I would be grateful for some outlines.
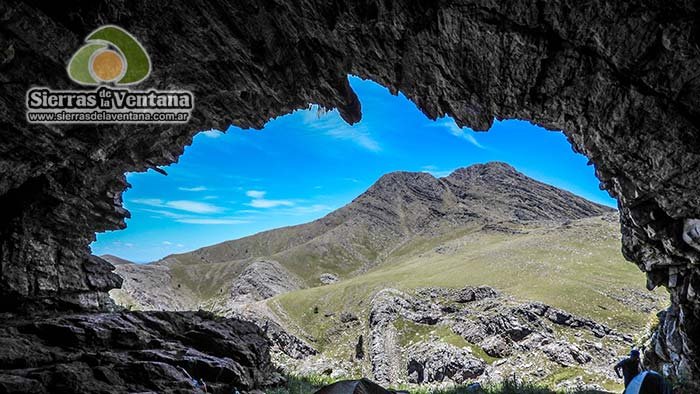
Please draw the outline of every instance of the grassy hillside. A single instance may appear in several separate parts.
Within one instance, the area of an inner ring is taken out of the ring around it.
[[[510,225],[511,232],[469,228],[453,233],[451,238],[417,240],[395,251],[384,264],[362,275],[331,285],[307,289],[279,295],[267,303],[299,329],[298,335],[310,339],[319,350],[332,357],[346,359],[353,353],[353,339],[363,331],[338,333],[335,321],[325,316],[326,311],[345,311],[357,314],[362,321],[367,319],[371,297],[379,290],[390,287],[410,292],[420,287],[440,287],[461,288],[465,286],[489,285],[522,300],[539,301],[581,316],[590,318],[623,332],[638,335],[643,333],[654,317],[653,313],[643,312],[638,304],[628,305],[620,301],[620,294],[646,294],[644,274],[621,256],[618,224],[614,215],[576,220],[566,224]],[[432,336],[457,346],[469,346],[451,332],[442,328],[398,322],[396,326],[403,345]],[[658,290],[646,306],[663,307],[666,299],[663,290]],[[474,353],[489,361],[478,348],[471,346]],[[572,373],[565,368],[558,373],[567,378]],[[606,386],[616,388],[613,382],[605,381]]]

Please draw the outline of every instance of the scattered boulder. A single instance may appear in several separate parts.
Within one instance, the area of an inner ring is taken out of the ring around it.
[[[316,376],[320,375],[327,376],[333,379],[345,379],[350,375],[349,371],[352,367],[351,361],[347,360],[341,360],[333,357],[329,357],[322,355],[312,357],[308,357],[293,365],[289,365],[288,372],[295,375],[302,376]]]
[[[460,303],[472,302],[482,300],[488,298],[493,298],[498,297],[499,294],[498,291],[491,287],[485,286],[481,286],[477,287],[466,287],[460,290],[456,291],[453,295],[453,301]]]
[[[590,354],[580,349],[577,345],[562,341],[556,341],[544,345],[540,348],[548,358],[564,366],[571,366],[583,364],[590,362],[592,358]]]
[[[342,323],[346,323],[355,322],[359,320],[357,316],[354,314],[350,312],[342,312],[339,317],[339,319]]]
[[[262,325],[265,334],[275,348],[290,357],[296,359],[303,359],[312,355],[316,355],[319,352],[311,346],[307,342],[292,334],[286,330],[276,322],[267,319]]]
[[[567,393],[582,392],[608,392],[605,388],[597,384],[586,383],[582,376],[576,376],[575,378],[562,381],[557,384],[555,388],[562,391]]]
[[[483,340],[480,344],[485,353],[492,357],[502,358],[511,355],[513,350],[509,340],[505,339],[500,335],[493,335]]]
[[[450,381],[459,385],[484,373],[486,364],[471,354],[468,350],[440,342],[427,343],[423,342],[413,346],[407,352],[408,357],[407,368],[408,380],[412,383],[429,383]]]
[[[339,281],[339,279],[336,275],[329,273],[324,273],[320,275],[320,282],[325,285],[327,285],[335,283]]]

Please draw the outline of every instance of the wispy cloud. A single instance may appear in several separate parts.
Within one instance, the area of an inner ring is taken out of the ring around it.
[[[375,152],[381,151],[381,149],[377,141],[372,138],[369,134],[362,130],[360,130],[358,125],[358,128],[340,128],[326,131],[326,135],[338,139],[351,141],[360,146],[370,151]]]
[[[303,118],[303,124],[308,129],[314,130],[332,138],[342,140],[349,141],[371,152],[377,152],[381,151],[381,147],[377,140],[373,138],[369,130],[365,125],[361,123],[350,126],[341,118],[337,110],[321,114],[312,109],[305,112]]]
[[[245,194],[253,199],[246,205],[248,205],[254,208],[273,208],[283,206],[293,206],[296,204],[292,201],[288,200],[280,200],[266,199],[265,196],[268,192],[257,190],[248,190]]]
[[[293,206],[294,202],[287,200],[281,200],[259,199],[253,199],[248,205],[254,208],[272,208],[282,206]]]
[[[479,143],[475,136],[473,131],[467,128],[461,128],[457,125],[453,119],[448,117],[443,118],[439,119],[433,124],[437,127],[440,127],[445,129],[449,132],[456,137],[463,139],[474,146],[481,149],[486,149],[486,147]]]
[[[223,132],[216,130],[206,130],[208,131],[203,131],[198,134],[200,134],[206,137],[211,138],[218,138],[222,136],[223,134]]]
[[[130,201],[132,202],[138,204],[161,208],[169,208],[192,213],[215,213],[222,212],[223,208],[210,204],[198,201],[184,200],[165,201],[157,198],[138,198]]]
[[[137,204],[158,207],[163,207],[164,205],[164,201],[160,199],[148,198],[141,198],[137,199],[133,199],[129,201]]]
[[[195,187],[179,187],[178,189],[182,191],[195,192],[205,191],[208,190],[206,187],[202,186],[197,186]]]
[[[193,213],[199,213],[203,214],[212,213],[218,213],[224,210],[223,208],[207,203],[185,200],[167,201],[166,205],[171,208]]]
[[[144,208],[143,211],[152,213],[159,217],[170,219],[178,223],[208,225],[229,225],[249,223],[250,221],[239,218],[227,216],[227,217],[198,216],[190,214],[185,214],[176,212],[172,212],[164,209],[150,209]],[[164,241],[162,245],[173,245],[168,241]]]
[[[246,192],[246,196],[253,198],[264,198],[264,197],[266,193],[265,191],[253,190],[249,190]]]
[[[237,219],[213,218],[186,218],[177,220],[178,222],[183,223],[192,224],[215,225],[225,225],[242,224],[249,223],[249,221]]]
[[[137,204],[138,204],[162,208],[169,208],[192,213],[205,214],[218,213],[223,211],[223,208],[211,204],[188,200],[182,200],[166,201],[159,199],[135,199],[130,201]]]

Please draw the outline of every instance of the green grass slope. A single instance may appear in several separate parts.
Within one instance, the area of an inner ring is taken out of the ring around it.
[[[347,311],[366,317],[369,312],[369,302],[374,293],[386,287],[409,291],[422,287],[440,287],[461,288],[465,286],[489,285],[522,300],[539,301],[600,322],[624,332],[640,334],[651,319],[650,314],[642,312],[637,305],[627,305],[619,300],[619,294],[637,291],[646,293],[644,276],[636,266],[624,260],[621,254],[618,224],[614,215],[576,220],[566,224],[514,225],[516,233],[478,229],[464,229],[454,232],[452,240],[445,236],[438,240],[417,240],[394,252],[384,264],[362,275],[331,285],[306,289],[280,295],[268,303],[281,311],[310,337],[314,338],[320,349],[337,351],[337,341],[327,335],[333,324],[321,313],[314,313],[314,308],[319,307],[321,311]],[[660,309],[664,302],[657,302]]]

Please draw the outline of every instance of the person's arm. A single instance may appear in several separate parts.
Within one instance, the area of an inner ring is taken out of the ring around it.
[[[614,370],[615,372],[618,377],[618,378],[622,378],[622,376],[620,372],[621,367],[622,369],[622,365],[624,362],[624,360],[619,362],[615,365]]]

